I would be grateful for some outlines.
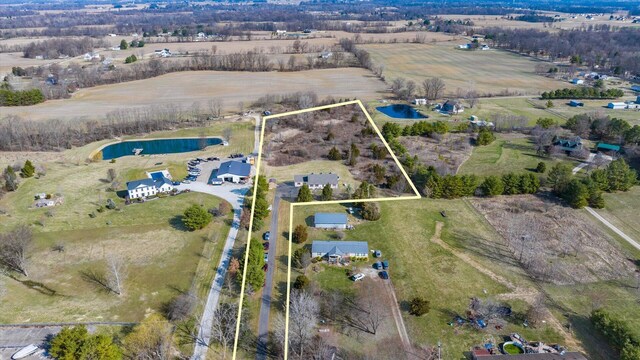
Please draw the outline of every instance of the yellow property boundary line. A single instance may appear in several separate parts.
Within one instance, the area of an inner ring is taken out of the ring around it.
[[[291,283],[291,264],[293,221],[293,211],[296,206],[335,204],[362,202],[369,202],[392,201],[418,199],[422,197],[397,158],[384,138],[368,112],[360,100],[351,101],[294,111],[273,115],[266,116],[262,118],[260,137],[256,170],[256,176],[260,174],[266,121],[271,119],[333,108],[343,106],[357,104],[363,112],[372,127],[381,140],[394,161],[407,181],[414,193],[413,196],[377,198],[373,199],[318,201],[295,203],[290,203],[288,258],[285,322],[284,359],[288,359],[289,310]],[[232,359],[236,359],[242,313],[242,309],[245,290],[247,266],[253,227],[253,221],[256,197],[252,196],[252,201],[248,235],[243,269],[242,280],[235,335]],[[257,187],[258,183],[256,180],[254,184],[253,194],[257,193]]]

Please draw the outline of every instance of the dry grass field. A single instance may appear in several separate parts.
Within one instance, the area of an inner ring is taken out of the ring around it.
[[[497,15],[441,15],[440,17],[444,19],[459,20],[469,19],[474,22],[475,28],[496,27],[502,27],[520,29],[535,29],[553,31],[557,31],[561,29],[573,29],[590,26],[605,25],[620,27],[640,27],[640,24],[634,24],[630,21],[609,21],[609,14],[599,16],[595,16],[593,20],[587,20],[584,15],[578,16],[574,19],[565,13],[545,12],[539,12],[544,15],[553,16],[557,14],[566,20],[559,22],[555,22],[549,27],[545,27],[545,23],[538,23],[510,20]]]
[[[370,52],[374,62],[385,66],[385,74],[387,81],[399,77],[412,80],[419,84],[426,78],[436,76],[442,78],[446,84],[445,94],[451,95],[456,93],[457,88],[466,90],[473,86],[480,94],[490,93],[495,94],[505,90],[526,94],[537,94],[543,91],[567,86],[566,83],[536,75],[534,71],[535,66],[538,62],[532,59],[507,52],[493,49],[488,51],[470,51],[455,49],[457,43],[440,43],[436,44],[381,44],[367,45],[362,47]]]
[[[16,115],[35,120],[82,118],[101,118],[107,113],[124,107],[131,108],[173,103],[187,107],[198,101],[204,106],[210,99],[221,99],[226,111],[238,111],[240,102],[249,105],[259,97],[269,94],[282,94],[313,91],[321,98],[332,96],[336,98],[356,98],[364,100],[370,100],[383,94],[387,86],[365,70],[353,68],[344,68],[280,73],[219,72],[211,71],[174,73],[154,78],[120,84],[108,85],[80,90],[69,99],[49,101],[35,106],[6,108],[2,110],[2,115]]]

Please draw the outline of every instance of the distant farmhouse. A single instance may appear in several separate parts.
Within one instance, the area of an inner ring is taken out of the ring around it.
[[[413,102],[414,105],[427,105],[427,99],[423,98],[415,98]]]
[[[584,84],[584,80],[577,78],[573,78],[571,81],[572,84],[576,85],[580,85]]]
[[[310,189],[321,189],[328,184],[333,189],[339,188],[338,187],[339,176],[335,174],[331,173],[312,174],[306,175],[294,175],[294,183],[295,187],[300,187],[304,185],[302,184],[307,184]]]
[[[237,161],[228,161],[221,164],[214,177],[222,181],[227,181],[235,183],[245,182],[250,176],[251,170],[251,164],[243,162]]]
[[[346,229],[348,221],[346,213],[315,213],[314,218],[314,227],[318,228],[331,229]]]
[[[610,109],[616,110],[635,109],[640,109],[640,95],[635,102],[630,101],[626,102],[612,102],[608,103],[607,107]]]
[[[130,199],[144,198],[157,195],[159,193],[168,193],[174,190],[174,187],[171,181],[163,175],[159,176],[155,176],[145,179],[127,182],[127,197]]]
[[[167,57],[171,57],[172,55],[172,54],[168,48],[163,48],[165,49],[160,49],[154,50],[154,55],[165,58]]]
[[[329,260],[331,262],[349,260],[353,257],[368,257],[369,252],[368,243],[363,241],[328,241],[314,240],[312,244],[312,248],[311,250],[313,258],[321,258]]]
[[[437,106],[436,109],[449,114],[458,114],[463,112],[464,111],[464,107],[460,101],[459,100],[451,99],[453,100],[448,100],[439,107],[439,110]]]

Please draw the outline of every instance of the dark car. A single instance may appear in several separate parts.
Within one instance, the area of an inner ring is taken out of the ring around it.
[[[389,268],[389,262],[386,260],[385,259],[382,263],[382,268],[386,270],[387,269]]]
[[[269,264],[265,263],[262,269],[262,270],[266,272],[268,269],[268,265]]]
[[[263,239],[268,241],[270,238],[270,232],[268,231],[263,234]]]
[[[384,279],[386,279],[384,280],[389,279],[389,275],[387,271],[380,271],[379,274],[380,278]]]
[[[383,265],[382,262],[378,261],[373,264],[374,269],[382,269]]]
[[[269,250],[269,242],[264,242],[263,245],[264,250]]]

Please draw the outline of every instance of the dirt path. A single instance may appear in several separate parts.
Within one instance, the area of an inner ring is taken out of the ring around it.
[[[512,292],[498,295],[497,298],[504,300],[518,299],[523,300],[532,305],[539,297],[545,297],[545,294],[535,288],[515,285],[507,279],[486,268],[466,254],[455,249],[444,242],[441,238],[441,233],[444,223],[437,221],[435,231],[433,236],[430,241],[437,244],[480,272],[495,281],[509,288]],[[574,350],[578,350],[583,351],[582,347],[572,334],[566,331],[565,327],[553,316],[549,310],[545,308],[546,316],[546,322],[563,335],[567,346]]]
[[[391,283],[391,279],[386,281],[384,281],[384,285],[392,300],[393,305],[391,308],[393,317],[397,327],[399,335],[404,347],[407,354],[411,354],[413,351],[409,337],[404,323],[398,301],[395,292],[394,288]]]

